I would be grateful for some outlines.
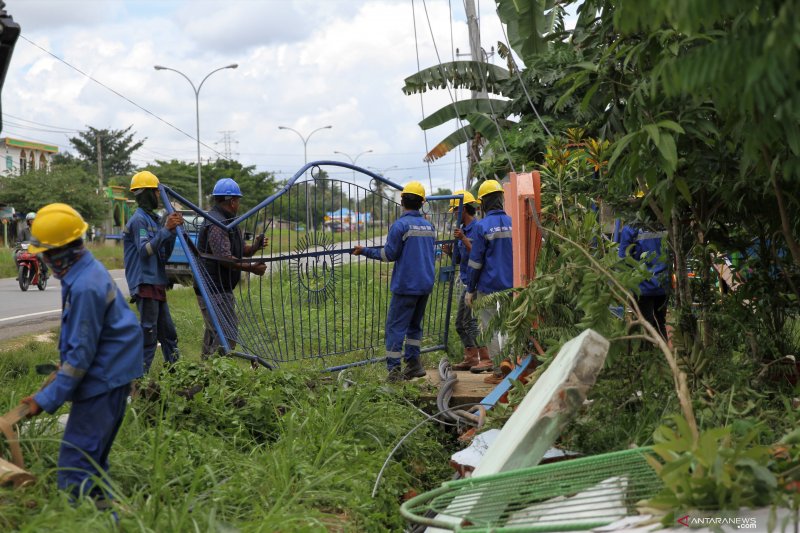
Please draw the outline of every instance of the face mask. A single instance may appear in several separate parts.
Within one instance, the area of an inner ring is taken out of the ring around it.
[[[158,204],[157,189],[143,189],[137,197],[136,196],[137,203],[141,208],[147,211],[153,211],[157,208]]]
[[[52,272],[57,279],[62,279],[66,274],[71,266],[75,264],[85,253],[85,248],[82,246],[78,247],[70,247],[56,253],[48,252],[39,255],[42,260]]]

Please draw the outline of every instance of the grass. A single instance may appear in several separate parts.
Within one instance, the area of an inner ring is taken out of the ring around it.
[[[124,268],[123,261],[123,249],[120,241],[108,241],[101,244],[88,244],[87,246],[94,256],[104,264],[109,269],[119,269]],[[4,252],[0,252],[0,278],[16,277],[17,273],[17,268],[14,259],[14,248],[6,248]]]
[[[162,372],[158,354],[142,395],[133,401],[110,456],[112,487],[126,510],[120,514],[122,531],[373,531],[400,530],[404,525],[397,509],[405,492],[428,490],[450,476],[447,462],[453,442],[435,425],[425,425],[402,446],[385,473],[376,498],[370,496],[375,478],[390,450],[423,416],[410,403],[418,403],[419,388],[413,384],[390,388],[381,384],[386,372],[380,364],[347,370],[347,379],[357,385],[348,387],[330,374],[319,375],[317,364],[304,361],[288,363],[276,372],[254,371],[244,362],[226,358],[203,362],[197,360],[203,328],[192,289],[171,290],[169,300],[179,335],[182,360],[174,373]],[[0,530],[42,531],[73,531],[79,526],[94,531],[117,531],[110,514],[97,511],[89,501],[73,505],[55,487],[56,462],[60,437],[54,417],[45,414],[24,425],[22,433],[27,468],[39,478],[35,485],[21,490],[0,489]],[[43,377],[35,374],[34,365],[58,359],[56,342],[31,340],[8,343],[0,351],[0,408],[3,412],[37,389]]]

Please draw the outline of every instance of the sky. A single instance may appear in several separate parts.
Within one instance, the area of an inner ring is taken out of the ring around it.
[[[403,79],[421,69],[451,60],[456,49],[468,53],[469,43],[463,0],[55,0],[6,0],[6,10],[22,27],[2,93],[3,135],[54,144],[62,151],[70,149],[68,139],[89,126],[101,129],[123,129],[132,125],[138,139],[147,139],[132,159],[139,167],[158,160],[196,161],[195,93],[187,80],[174,72],[153,69],[157,64],[181,71],[197,85],[213,69],[236,63],[238,68],[220,70],[207,78],[199,94],[200,134],[202,159],[215,159],[225,154],[224,132],[229,132],[231,158],[286,180],[304,165],[303,137],[328,124],[333,128],[316,131],[307,141],[308,161],[357,159],[357,165],[375,170],[398,183],[419,179],[427,188],[461,188],[467,168],[462,148],[428,166],[423,160],[425,153],[460,125],[455,121],[424,133],[417,122],[453,100],[469,98],[469,92],[437,90],[420,95],[403,95]],[[478,0],[482,45],[487,51],[506,40],[492,0]],[[353,180],[349,169],[327,168],[332,177]],[[495,55],[490,61],[503,66],[505,61]],[[299,134],[278,127],[294,128]]]

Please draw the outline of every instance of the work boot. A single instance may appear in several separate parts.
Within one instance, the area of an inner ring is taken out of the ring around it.
[[[386,383],[401,383],[404,379],[404,374],[399,366],[393,368],[389,370],[386,379]]]
[[[465,348],[464,353],[464,357],[463,361],[452,366],[453,370],[461,371],[470,370],[471,368],[479,363],[479,352],[477,347],[472,347],[470,348]]]
[[[491,371],[494,367],[493,363],[489,355],[487,346],[478,348],[479,356],[479,363],[476,365],[470,368],[470,372],[475,373],[481,373]]]
[[[403,378],[406,380],[410,380],[421,377],[425,377],[427,375],[422,365],[419,357],[415,357],[405,363],[406,365],[403,371]]]

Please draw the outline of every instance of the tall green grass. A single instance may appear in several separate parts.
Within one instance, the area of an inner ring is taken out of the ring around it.
[[[410,403],[418,402],[419,386],[387,387],[381,383],[386,373],[380,364],[346,370],[346,380],[320,373],[317,361],[297,361],[272,372],[251,369],[244,361],[224,358],[201,362],[198,357],[203,328],[192,289],[177,289],[168,294],[179,335],[182,360],[171,374],[163,371],[158,353],[151,373],[140,387],[146,391],[132,402],[110,456],[112,487],[121,506],[119,527],[125,531],[371,531],[400,530],[404,524],[397,510],[404,492],[427,490],[448,477],[449,438],[435,425],[425,426],[406,442],[387,469],[375,500],[370,495],[377,474],[390,449],[423,417]],[[20,490],[0,489],[0,530],[39,531],[118,530],[109,513],[97,511],[89,501],[73,505],[54,487],[60,434],[55,417],[44,414],[23,426],[23,446],[28,469],[38,477],[36,485]],[[43,377],[35,374],[35,364],[58,360],[56,343],[31,341],[0,352],[0,409],[6,410],[37,389]],[[66,405],[58,414],[69,412]]]

